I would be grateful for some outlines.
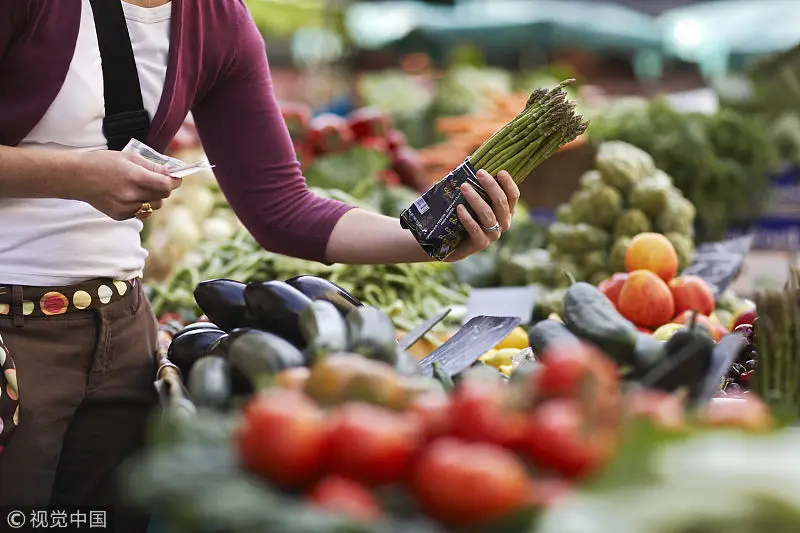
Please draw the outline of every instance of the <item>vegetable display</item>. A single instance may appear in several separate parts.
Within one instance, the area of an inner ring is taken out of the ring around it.
[[[697,235],[700,242],[722,238],[729,227],[740,220],[753,221],[761,214],[769,193],[769,174],[779,168],[780,163],[776,147],[767,133],[767,129],[759,118],[745,115],[731,109],[723,109],[712,115],[678,112],[665,101],[655,99],[641,105],[602,109],[592,115],[592,127],[589,133],[590,141],[625,141],[651,154],[656,166],[672,177],[675,185],[697,209]]]
[[[469,182],[476,191],[488,200],[488,195],[475,177],[478,170],[483,169],[493,176],[502,170],[507,171],[516,183],[522,183],[536,167],[567,143],[572,141],[584,132],[588,125],[581,116],[575,114],[575,103],[567,100],[567,94],[563,89],[575,80],[566,80],[551,90],[537,89],[530,96],[522,112],[493,135],[472,153],[465,163],[455,168],[400,214],[401,226],[408,228],[429,256],[442,261],[456,250],[467,237],[467,233],[458,216],[456,208],[460,205],[472,210],[460,191],[461,184]]]

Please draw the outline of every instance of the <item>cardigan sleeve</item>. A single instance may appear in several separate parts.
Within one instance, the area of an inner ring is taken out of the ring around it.
[[[326,263],[326,247],[333,228],[343,214],[354,207],[343,203],[319,197],[310,191],[301,172],[290,136],[274,94],[264,42],[250,15],[246,14],[239,26],[235,56],[228,67],[192,111],[202,143],[222,190],[235,213],[261,246],[274,252]]]
[[[20,15],[22,10],[20,6],[21,2],[17,0],[5,0],[0,2],[0,58],[1,60],[14,35],[17,30]]]

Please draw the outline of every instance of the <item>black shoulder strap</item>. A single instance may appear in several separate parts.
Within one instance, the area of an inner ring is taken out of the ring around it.
[[[110,150],[121,151],[132,138],[145,142],[150,129],[150,117],[144,108],[135,60],[122,6],[121,0],[90,0],[93,13],[101,58],[104,82],[105,116],[103,123],[103,132]]]

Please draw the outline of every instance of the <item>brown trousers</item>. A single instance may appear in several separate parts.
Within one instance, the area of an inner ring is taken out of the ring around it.
[[[153,385],[155,369],[154,353],[158,326],[139,282],[121,298],[100,308],[45,317],[17,317],[16,328],[10,316],[0,316],[0,333],[15,362],[20,396],[18,426],[0,456],[0,506],[31,505],[57,505],[114,506],[115,531],[145,532],[148,519],[122,506],[118,488],[117,466],[141,446],[147,421],[157,401]]]

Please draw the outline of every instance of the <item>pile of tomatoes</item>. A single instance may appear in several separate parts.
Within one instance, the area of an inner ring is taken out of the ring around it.
[[[244,409],[235,440],[242,467],[288,492],[302,494],[310,504],[363,521],[381,520],[388,516],[380,496],[386,488],[402,491],[419,511],[449,528],[483,526],[503,521],[526,509],[547,507],[568,493],[573,485],[600,470],[616,451],[621,427],[622,393],[616,365],[595,347],[584,344],[552,349],[542,355],[533,372],[517,372],[510,381],[492,368],[477,369],[462,376],[449,394],[425,378],[401,378],[387,365],[355,355],[332,355],[308,369],[295,370],[277,380],[278,385],[255,396]]]

